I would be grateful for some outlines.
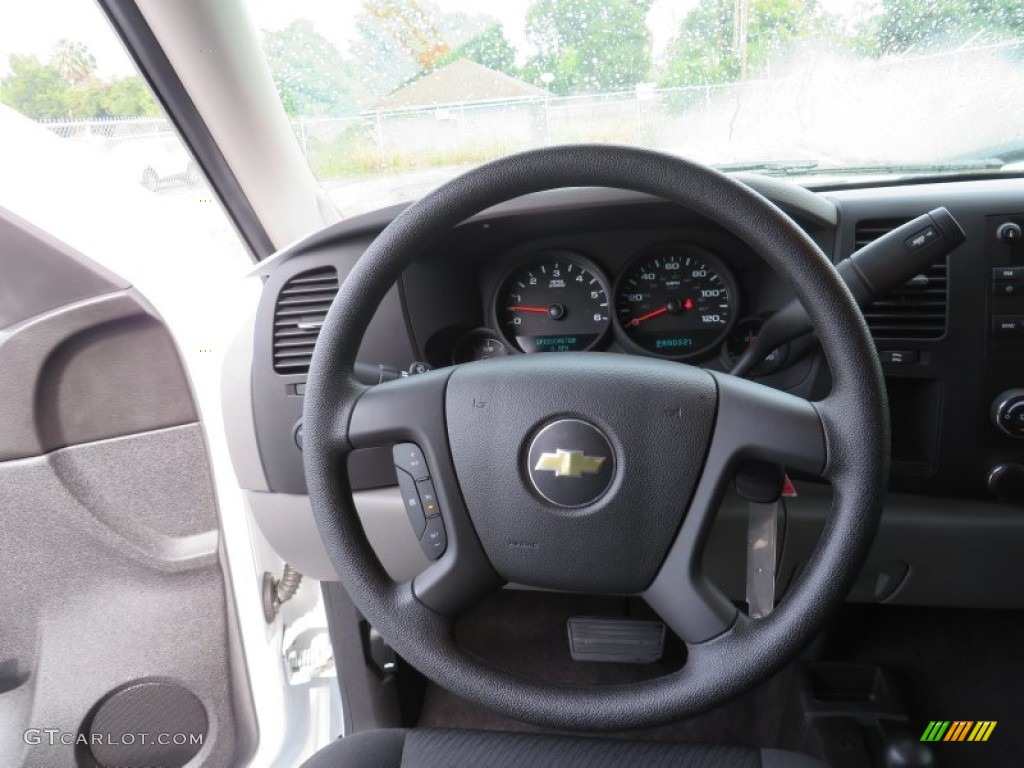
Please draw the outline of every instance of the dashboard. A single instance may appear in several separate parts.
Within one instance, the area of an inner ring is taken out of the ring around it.
[[[753,175],[742,180],[784,210],[836,262],[911,219],[942,205],[949,209],[967,234],[967,241],[864,312],[882,363],[890,405],[892,456],[888,504],[860,594],[862,599],[897,599],[911,604],[1004,605],[1006,580],[1024,586],[1018,559],[1024,545],[1024,516],[1020,515],[1024,454],[1024,179],[993,179],[813,189]],[[566,189],[528,195],[481,213],[424,248],[387,295],[365,335],[358,359],[375,371],[410,372],[501,356],[585,350],[656,357],[727,372],[769,316],[794,296],[750,244],[695,213],[646,195],[609,189]],[[319,328],[344,276],[380,231],[404,208],[397,206],[338,223],[284,250],[256,268],[265,285],[250,337],[251,366],[247,389],[263,479],[259,500],[285,499],[303,509],[293,517],[277,514],[264,530],[280,552],[292,548],[295,563],[304,557],[290,541],[302,520],[309,539],[316,537],[305,495],[301,447],[302,407],[308,368]],[[812,332],[777,348],[750,376],[759,382],[813,400],[828,395],[830,372]],[[347,466],[351,487],[365,504],[395,505],[394,516],[371,537],[378,549],[390,547],[404,516],[400,501],[389,500],[396,481],[390,449],[356,451]],[[794,475],[799,498],[788,498],[784,572],[798,573],[828,515],[830,489]],[[745,507],[720,514],[722,562],[732,565],[715,580],[742,596]]]
[[[570,189],[535,194],[498,206],[459,226],[439,242],[427,244],[380,308],[359,353],[363,362],[406,371],[415,366],[441,367],[495,356],[588,350],[659,357],[726,372],[756,335],[761,323],[793,295],[750,245],[697,214],[644,195],[608,189]],[[746,177],[748,182],[783,208],[837,262],[889,230],[941,204],[949,208],[967,232],[967,242],[865,312],[885,369],[892,418],[893,462],[891,489],[940,496],[992,497],[988,481],[993,468],[1018,457],[1023,443],[992,422],[993,403],[1024,384],[1024,245],[1004,236],[1007,226],[1024,226],[1024,185],[1015,179],[816,191],[772,179]],[[316,334],[340,280],[376,234],[402,209],[398,207],[344,222],[299,243],[259,267],[266,280],[256,328],[252,385],[259,448],[271,489],[304,493],[301,459],[295,440],[305,378]],[[751,375],[760,382],[811,399],[825,396],[830,388],[829,372],[812,333],[775,349]],[[389,462],[363,458],[351,477],[356,489],[392,484]]]

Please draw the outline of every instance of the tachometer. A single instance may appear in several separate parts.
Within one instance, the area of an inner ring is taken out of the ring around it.
[[[725,266],[709,253],[691,246],[668,246],[644,255],[620,275],[615,292],[617,318],[628,342],[649,353],[665,357],[678,359],[702,356],[722,342],[734,320],[736,297],[735,283]]]
[[[578,351],[592,348],[602,340],[610,327],[609,293],[599,269],[580,256],[566,251],[548,251],[514,272],[505,280],[498,294],[495,306],[498,324],[507,338],[524,352]]]

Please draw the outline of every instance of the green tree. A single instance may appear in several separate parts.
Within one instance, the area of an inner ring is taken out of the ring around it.
[[[102,100],[105,84],[96,79],[91,79],[68,88],[65,99],[65,117],[72,119],[86,119],[111,116],[102,108]]]
[[[734,31],[735,0],[703,0],[683,19],[678,34],[669,44],[661,84],[668,87],[724,83],[735,81],[741,76],[741,52],[737,49]],[[750,0],[746,44],[747,66],[750,73],[763,68],[773,56],[782,52],[796,40],[807,37],[826,28],[826,19],[814,0]]]
[[[311,21],[299,18],[281,30],[265,33],[263,45],[274,80],[286,110],[290,115],[315,116],[339,116],[359,111],[362,93],[359,80],[352,62],[344,57],[338,48],[317,31]]]
[[[563,95],[628,90],[649,78],[651,62],[651,37],[645,20],[654,0],[535,0],[527,12],[526,35],[538,52],[526,65],[527,78],[538,82],[542,74],[549,73],[555,77],[550,86],[552,92]]]
[[[876,56],[924,49],[943,44],[959,44],[978,35],[988,39],[1024,35],[1024,3],[1020,0],[882,0],[879,14],[868,20],[858,34],[856,42],[858,50]]]
[[[105,81],[93,78],[67,89],[65,100],[67,118],[84,119],[110,117],[142,117],[159,115],[160,111],[147,85],[138,77],[133,76]]]
[[[486,67],[513,76],[519,76],[515,61],[516,52],[514,47],[505,35],[503,26],[497,20],[484,16],[478,16],[470,20],[473,26],[477,27],[477,31],[454,37],[455,40],[464,40],[453,47],[450,53],[441,59],[432,69],[435,70],[456,60],[467,59]]]
[[[160,115],[160,109],[147,85],[140,77],[133,77],[117,78],[105,83],[99,96],[99,108],[105,116],[123,116],[142,117],[156,116]]]
[[[352,45],[352,52],[357,70],[357,76],[364,85],[368,96],[366,107],[372,107],[373,103],[417,76],[422,71],[413,56],[395,37],[392,31],[378,19],[363,10],[356,18],[357,36]]]
[[[116,78],[106,81],[90,76],[72,85],[59,73],[55,56],[51,63],[43,64],[35,56],[14,54],[9,59],[10,72],[0,83],[0,101],[31,119],[87,119],[101,117],[131,117],[159,115],[159,109],[146,84],[138,77]]]
[[[414,0],[398,0],[388,5],[395,9],[386,22],[364,8],[355,21],[359,33],[352,50],[361,81],[371,96],[371,103],[399,88],[456,60],[467,59],[512,76],[519,76],[515,63],[516,52],[499,21],[488,15],[457,12],[443,12],[436,4]],[[425,43],[434,48],[448,49],[445,53],[427,66],[422,61],[423,47]],[[411,19],[419,19],[415,29],[410,28]]]
[[[728,82],[738,79],[740,71],[740,60],[733,46],[733,0],[703,0],[683,19],[678,35],[670,42],[667,52],[665,70],[660,84],[669,87]]]
[[[61,77],[70,85],[74,86],[86,82],[94,73],[96,69],[96,61],[84,43],[63,38],[56,44],[51,62]]]
[[[69,86],[53,66],[42,64],[36,56],[12,54],[9,58],[9,72],[0,82],[0,101],[22,114],[33,119],[58,119],[67,116],[67,102]]]

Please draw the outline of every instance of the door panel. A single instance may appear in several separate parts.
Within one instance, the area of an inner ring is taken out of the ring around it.
[[[253,726],[243,666],[239,663],[221,553],[218,518],[204,434],[177,349],[158,315],[136,291],[76,253],[0,209],[0,422],[0,557],[6,575],[0,585],[0,765],[96,766],[134,758],[138,764],[183,765],[225,767],[244,763]],[[147,745],[129,744],[125,733],[148,733]],[[185,732],[192,751],[177,744],[179,732]],[[108,744],[87,746],[96,737]]]

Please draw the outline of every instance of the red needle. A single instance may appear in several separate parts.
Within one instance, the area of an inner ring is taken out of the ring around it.
[[[527,312],[542,313],[546,314],[549,312],[548,308],[543,307],[523,306],[513,306],[506,308],[510,311],[518,311]]]
[[[636,318],[635,318],[628,323],[628,325],[635,327],[648,320],[660,315],[668,312],[667,307],[663,307]]]

